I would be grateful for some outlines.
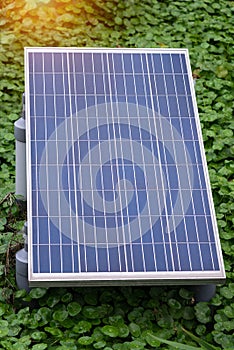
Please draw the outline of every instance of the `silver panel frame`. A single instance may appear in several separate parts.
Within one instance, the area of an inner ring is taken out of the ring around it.
[[[155,49],[141,48],[137,49],[127,48],[76,48],[36,47],[25,47],[25,96],[26,118],[26,149],[27,171],[27,201],[28,223],[28,251],[29,255],[28,268],[28,275],[29,285],[33,287],[38,286],[97,286],[120,285],[183,285],[214,284],[224,283],[226,277],[225,272],[215,213],[215,212],[207,166],[201,128],[196,100],[194,85],[190,63],[188,49],[173,49],[163,48]],[[30,112],[29,89],[29,61],[28,57],[29,53],[77,53],[75,52],[84,53],[154,53],[171,54],[176,53],[185,55],[190,87],[191,91],[196,124],[199,140],[204,172],[211,212],[212,222],[214,230],[215,241],[220,271],[190,271],[182,272],[178,271],[148,272],[97,272],[93,273],[89,272],[85,273],[33,273],[32,268],[33,261],[32,240],[32,204],[31,191],[32,187],[31,168],[30,127]]]

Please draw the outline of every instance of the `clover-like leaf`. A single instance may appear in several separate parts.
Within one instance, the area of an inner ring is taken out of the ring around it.
[[[78,340],[78,343],[81,345],[85,345],[85,346],[89,345],[93,343],[93,341],[92,337],[88,336],[83,336],[82,338],[81,336]]]
[[[90,322],[83,320],[79,321],[73,328],[73,331],[76,333],[84,333],[89,332],[92,327],[92,324]]]
[[[102,327],[101,330],[103,333],[104,334],[107,336],[111,337],[112,338],[118,337],[119,333],[118,328],[114,326],[108,325],[106,325]]]
[[[47,289],[45,288],[33,288],[30,292],[29,294],[32,299],[38,299],[42,298],[47,292]]]
[[[68,312],[65,310],[58,310],[54,312],[52,317],[53,317],[54,320],[60,322],[60,323],[64,322],[64,321],[68,316]]]
[[[71,316],[75,316],[79,314],[80,313],[82,308],[80,304],[79,303],[74,301],[75,302],[70,302],[67,306],[67,310],[69,315]]]

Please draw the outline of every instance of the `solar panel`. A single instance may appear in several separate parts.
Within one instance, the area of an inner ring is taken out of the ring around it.
[[[29,266],[29,281],[31,285],[64,285],[153,284],[169,284],[212,282],[221,282],[225,276],[199,121],[187,49],[127,49],[25,48],[28,200]]]

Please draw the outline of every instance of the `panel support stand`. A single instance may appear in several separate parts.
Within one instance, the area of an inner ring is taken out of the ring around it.
[[[27,222],[25,222],[24,227],[24,238],[25,242],[24,244],[24,248],[20,250],[16,253],[16,282],[19,289],[24,289],[28,292],[30,290],[29,286],[28,277],[28,242],[27,237],[28,239],[27,232]]]
[[[22,109],[21,116],[14,124],[15,145],[16,157],[16,170],[15,191],[17,201],[22,210],[26,211],[27,188],[26,181],[26,140],[25,117],[25,99],[23,93],[22,100]]]
[[[214,296],[216,292],[216,285],[214,284],[208,284],[206,285],[198,285],[190,286],[189,289],[194,292],[195,301],[198,302],[207,302],[211,300]]]

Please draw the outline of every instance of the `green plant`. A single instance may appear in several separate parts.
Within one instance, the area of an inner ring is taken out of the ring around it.
[[[233,310],[234,296],[234,254],[233,219],[234,205],[233,164],[234,152],[233,129],[233,83],[234,79],[233,58],[233,7],[231,1],[197,0],[174,1],[170,0],[135,0],[117,1],[91,0],[87,1],[57,0],[2,0],[0,14],[1,44],[0,57],[0,241],[0,347],[4,349],[75,349],[147,349],[156,348],[165,349],[214,348],[233,350],[234,338]],[[24,220],[15,200],[14,189],[15,166],[14,161],[14,122],[20,115],[22,94],[24,90],[24,67],[23,50],[24,46],[54,46],[147,47],[188,47],[193,73],[196,78],[196,94],[217,219],[227,275],[227,285],[218,287],[216,295],[209,303],[195,303],[191,292],[183,288],[143,288],[136,287],[128,288],[62,289],[47,289],[35,288],[28,295],[23,291],[18,291],[14,279],[14,253],[22,244],[21,230]]]

